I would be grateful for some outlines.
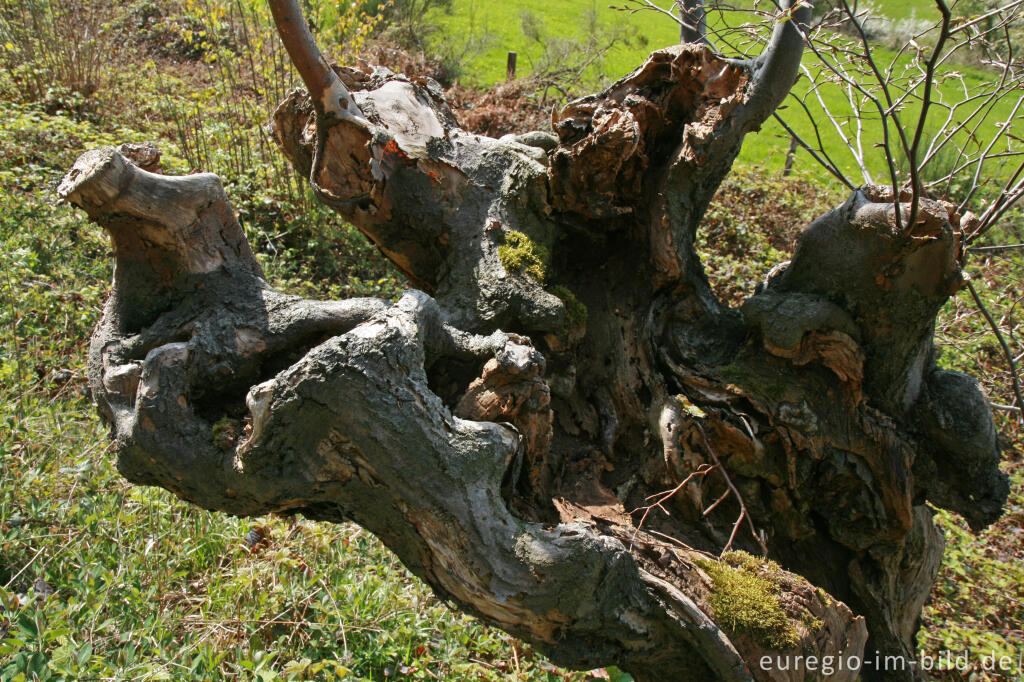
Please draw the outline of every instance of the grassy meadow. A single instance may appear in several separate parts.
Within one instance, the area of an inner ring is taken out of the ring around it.
[[[487,88],[505,80],[507,53],[517,52],[519,77],[543,76],[574,61],[566,56],[568,46],[580,49],[608,46],[606,51],[594,55],[587,72],[589,80],[617,80],[641,64],[650,52],[679,42],[678,25],[663,14],[651,10],[625,11],[638,6],[626,0],[580,0],[554,3],[537,0],[494,2],[490,0],[453,0],[449,8],[434,10],[432,17],[442,30],[426,37],[445,54],[460,57],[461,80]],[[819,124],[816,129],[807,113],[792,99],[778,111],[792,128],[811,144],[819,140],[854,186],[865,181],[853,156],[847,151],[843,138],[856,139],[857,133],[854,112],[843,88],[827,81],[814,87],[808,77],[822,74],[821,62],[809,50],[803,59],[809,74],[802,74],[791,93],[805,102]],[[884,72],[888,68],[905,79],[917,74],[908,53],[893,49],[939,18],[934,3],[927,0],[874,2],[882,21],[889,23],[884,39],[873,47],[875,58]],[[964,91],[976,92],[981,85],[992,81],[992,73],[971,64],[956,63],[942,70],[936,84],[935,124],[926,129],[926,142],[935,137],[947,106],[962,100]],[[777,172],[783,171],[790,136],[779,122],[770,118],[759,132],[747,136],[739,163]],[[884,152],[873,143],[882,139],[882,127],[876,110],[859,104],[865,163],[875,182],[888,182]],[[761,13],[737,10],[709,15],[710,36],[726,54],[736,54],[728,46],[738,38],[729,32],[721,41],[713,32],[748,23],[763,23],[765,13],[774,10],[770,2],[755,3]],[[956,146],[977,149],[994,135],[1001,124],[1012,116],[1016,94],[993,106],[974,135],[957,135]],[[925,174],[927,180],[943,176],[955,161],[955,154],[940,154]],[[816,176],[822,171],[810,155],[801,150],[795,157],[794,169]],[[911,98],[899,113],[904,129],[916,124],[919,108]],[[1010,164],[992,164],[984,170],[987,176],[1000,177],[1008,174]],[[837,117],[842,133],[821,114],[823,104]],[[591,88],[578,86],[571,91],[576,95],[591,92]],[[966,108],[958,113],[958,120],[966,114]],[[743,45],[756,53],[760,48]],[[753,3],[736,3],[739,8]]]
[[[555,3],[542,0],[512,0],[507,3],[490,0],[453,0],[450,7],[434,10],[433,18],[455,50],[468,50],[473,58],[465,67],[466,79],[486,87],[505,79],[507,51],[518,52],[520,72],[532,70],[543,56],[544,45],[522,31],[524,15],[535,15],[544,36],[585,42],[586,32],[596,24],[607,31],[620,28],[627,39],[614,45],[603,62],[601,71],[611,79],[619,78],[640,64],[649,52],[679,42],[679,26],[662,14],[648,10],[633,12],[637,5],[625,0],[574,0]],[[875,3],[888,17],[895,20],[930,17],[935,13],[935,4],[927,0],[895,1]],[[756,19],[756,15],[746,12],[731,12],[726,19],[733,24]],[[712,14],[712,25],[720,25],[725,20]]]
[[[47,0],[50,13],[22,15],[33,29],[26,33],[0,12],[0,600],[0,680],[336,680],[627,680],[614,669],[570,674],[504,634],[451,611],[371,536],[356,526],[323,524],[296,518],[237,519],[199,510],[158,489],[130,486],[114,471],[109,441],[92,408],[85,379],[85,347],[112,275],[107,238],[80,213],[54,203],[54,187],[81,151],[109,143],[155,141],[161,146],[165,173],[219,172],[262,265],[276,287],[326,299],[360,295],[395,297],[404,285],[394,270],[356,231],[316,203],[276,152],[261,125],[295,79],[274,40],[266,10],[258,0],[182,0],[171,3]],[[919,636],[923,651],[964,650],[1017,657],[1024,648],[1024,436],[1015,412],[996,411],[1014,489],[1003,521],[976,535],[952,514],[937,515],[947,538],[947,555]],[[786,143],[768,125],[745,149],[741,168],[727,181],[707,220],[703,255],[719,295],[737,301],[769,267],[786,258],[801,227],[842,197],[841,188],[805,164],[797,177],[778,176]],[[504,40],[463,64],[468,82],[503,80],[505,51],[520,48],[520,69],[540,58],[519,30],[522,7],[542,18],[546,35],[578,36],[583,11],[594,8],[603,22],[635,25],[639,35],[607,58],[607,76],[624,74],[652,49],[675,41],[676,27],[653,13],[625,14],[589,0],[506,3],[454,0],[452,13],[438,20],[457,40],[482,26]],[[944,309],[937,332],[942,365],[978,376],[995,404],[1013,403],[997,340],[964,291]],[[1024,352],[1020,329],[1024,260],[1020,249],[977,255],[970,266],[977,288],[1017,354]],[[358,52],[369,36],[363,21],[345,10],[314,1],[323,40],[338,54]],[[1010,221],[991,243],[1024,243],[1024,227]],[[923,12],[928,2],[893,3],[892,16]],[[42,0],[10,0],[1,11],[42,6]]]

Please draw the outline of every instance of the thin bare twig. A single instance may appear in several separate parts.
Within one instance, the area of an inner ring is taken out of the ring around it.
[[[663,539],[672,544],[677,546],[681,549],[688,551],[695,552],[706,556],[710,558],[717,558],[714,554],[693,547],[671,536],[649,528],[646,532]]]
[[[13,576],[7,582],[4,586],[5,589],[11,586],[17,578],[21,576],[39,557],[44,551],[45,547],[41,547],[29,561]]]
[[[920,181],[920,169],[918,165],[918,151],[924,132],[929,108],[932,103],[932,90],[935,71],[939,60],[942,55],[942,49],[949,38],[949,31],[952,18],[951,11],[943,0],[935,0],[936,5],[942,15],[942,19],[939,36],[930,58],[927,62],[924,78],[924,92],[922,96],[922,103],[917,125],[915,129],[913,141],[907,151],[912,190],[910,213],[905,229],[908,233],[913,230],[916,223],[920,205],[920,198],[924,191],[923,185]],[[894,192],[898,193],[898,188],[894,186]]]
[[[703,511],[702,516],[706,516],[710,514],[716,507],[728,497],[731,492],[732,491],[727,488],[725,492],[711,505]]]
[[[1024,248],[1024,243],[1018,243],[1020,244],[998,245],[974,247],[970,247],[966,250],[973,253],[988,252],[998,252],[1017,249]]]
[[[730,491],[735,495],[740,507],[740,514],[733,526],[728,542],[721,552],[723,555],[728,552],[732,545],[740,525],[746,519],[751,532],[767,557],[768,549],[758,533],[747,510],[742,496],[735,487],[710,444],[703,426],[698,423],[696,425],[701,434],[706,449],[714,462],[715,467],[721,472]]]
[[[854,189],[855,185],[846,177],[838,167],[822,150],[813,148],[776,112],[772,115],[782,126],[791,137],[792,139],[796,140],[797,144],[808,152],[816,162],[824,168],[837,179],[850,189]],[[817,127],[815,123],[815,129],[817,133]],[[819,145],[821,144],[819,135]]]
[[[969,277],[966,282],[968,288],[976,305],[985,318],[996,337],[1001,347],[1011,375],[1012,386],[1018,408],[1024,408],[1024,397],[1022,397],[1021,385],[1013,355],[998,325],[987,309],[977,293]],[[1024,416],[1019,419],[1024,420]]]
[[[639,511],[643,510],[643,514],[640,521],[637,526],[631,539],[631,544],[642,528],[648,516],[653,509],[657,508],[662,510],[667,515],[671,515],[661,504],[666,501],[674,495],[691,481],[698,476],[704,476],[713,471],[716,467],[705,463],[699,466],[695,471],[691,473],[673,489],[659,493],[654,494],[646,497],[645,502],[655,499],[654,502],[643,507],[638,507],[630,512],[630,516]]]

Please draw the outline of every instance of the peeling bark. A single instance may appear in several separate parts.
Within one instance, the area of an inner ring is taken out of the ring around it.
[[[664,49],[603,93],[571,103],[554,115],[555,136],[539,133],[493,139],[462,131],[434,82],[375,69],[330,69],[304,36],[292,2],[274,2],[288,46],[314,96],[294,92],[275,114],[275,133],[287,157],[308,176],[318,196],[366,234],[417,286],[396,304],[370,299],[318,303],[280,294],[266,284],[215,176],[166,177],[142,171],[110,147],[83,155],[58,191],[110,232],[117,261],[113,289],[90,349],[90,378],[101,414],[111,423],[121,473],[135,482],[164,487],[199,505],[235,514],[300,513],[319,520],[354,520],[377,535],[444,599],[532,643],[562,666],[585,668],[615,663],[640,679],[751,680],[823,679],[821,672],[762,670],[761,656],[913,655],[916,623],[941,558],[942,543],[925,502],[957,511],[979,528],[998,518],[1008,489],[987,403],[971,378],[935,368],[932,340],[935,313],[959,285],[960,217],[945,204],[924,200],[912,230],[897,230],[891,191],[867,186],[806,230],[793,257],[737,310],[714,298],[694,249],[701,217],[748,133],[773,112],[796,74],[805,7],[779,25],[767,54],[750,62],[727,61],[700,44]],[[733,578],[769,594],[762,611],[778,615],[770,633],[730,613]],[[713,559],[727,547],[758,555],[763,544],[779,566],[742,554]],[[913,668],[885,679],[914,679]]]

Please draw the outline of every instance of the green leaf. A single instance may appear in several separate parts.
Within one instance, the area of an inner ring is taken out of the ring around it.
[[[77,655],[77,660],[80,667],[86,667],[92,656],[93,652],[93,648],[91,643],[87,643],[82,646]]]
[[[18,618],[19,627],[33,638],[38,638],[39,631],[38,626],[33,617],[27,611],[23,611]]]

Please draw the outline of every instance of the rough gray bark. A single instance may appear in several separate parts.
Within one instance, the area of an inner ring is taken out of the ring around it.
[[[235,514],[300,513],[319,520],[354,520],[376,534],[444,599],[534,644],[561,665],[583,668],[615,663],[643,680],[818,680],[823,674],[761,669],[762,655],[913,655],[913,634],[943,550],[925,501],[962,513],[977,528],[998,518],[1007,488],[987,402],[969,377],[935,368],[931,337],[936,311],[960,285],[960,217],[947,205],[923,199],[914,229],[897,231],[892,191],[867,186],[806,229],[791,263],[779,267],[740,309],[729,309],[713,296],[693,246],[703,213],[748,133],[771,114],[796,76],[806,7],[778,26],[767,54],[749,62],[726,61],[699,44],[669,47],[602,93],[570,103],[553,117],[554,132],[489,139],[460,130],[435,83],[378,70],[330,69],[316,51],[293,2],[272,2],[282,35],[313,95],[296,92],[277,111],[274,130],[285,153],[308,177],[318,197],[360,228],[417,286],[396,304],[368,299],[323,303],[282,295],[267,286],[214,175],[174,178],[143,172],[112,148],[85,153],[58,190],[111,233],[117,258],[113,290],[90,348],[91,381],[100,412],[111,424],[121,472],[132,481],[164,487],[199,505]],[[760,624],[735,616],[745,601],[729,579],[760,580],[771,596],[753,610],[781,609],[782,619]],[[759,554],[763,545],[777,565],[734,553],[713,561],[726,546]],[[653,495],[679,488],[661,504],[673,514],[643,513]],[[912,668],[885,679],[912,679]]]

